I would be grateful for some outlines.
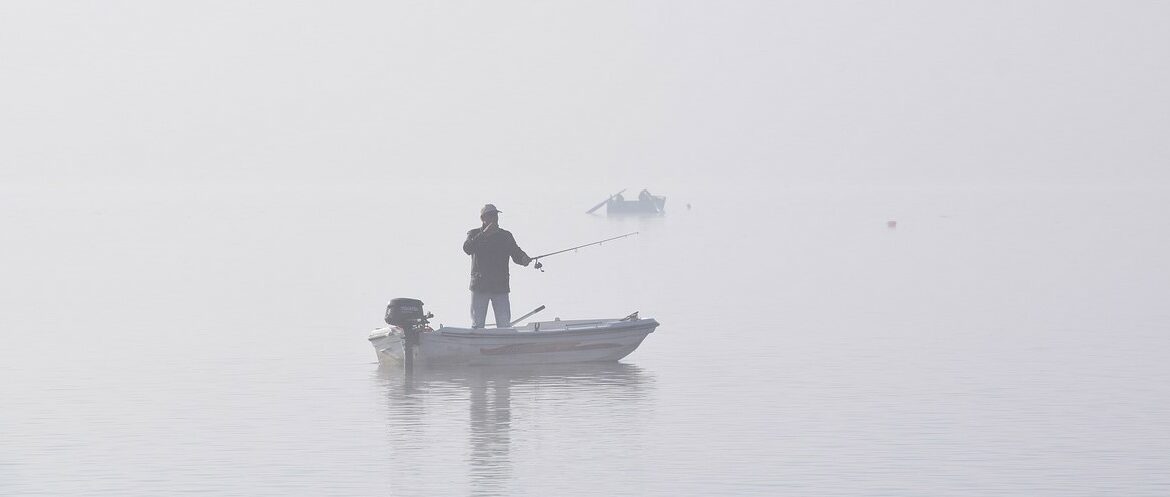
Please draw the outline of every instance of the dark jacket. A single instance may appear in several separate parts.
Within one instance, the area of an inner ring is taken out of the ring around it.
[[[531,259],[525,252],[519,248],[512,234],[505,230],[498,228],[488,235],[481,235],[482,227],[468,231],[466,240],[463,245],[464,252],[472,257],[470,290],[485,293],[506,293],[510,291],[509,282],[509,268],[508,259],[511,258],[515,263],[527,266]]]

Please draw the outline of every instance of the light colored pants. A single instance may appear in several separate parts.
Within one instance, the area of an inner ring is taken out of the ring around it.
[[[473,291],[472,296],[471,308],[472,328],[484,328],[485,326],[488,304],[490,302],[494,311],[497,327],[508,327],[510,323],[511,319],[509,296],[508,292],[492,293],[477,292]]]

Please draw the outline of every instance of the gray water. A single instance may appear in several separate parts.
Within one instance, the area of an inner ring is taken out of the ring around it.
[[[788,189],[706,190],[702,184],[673,190],[663,218],[614,220],[581,213],[606,193],[573,189],[435,190],[403,194],[376,187],[221,185],[208,187],[8,189],[0,200],[0,302],[0,495],[775,495],[1153,496],[1170,494],[1170,255],[1167,191],[1151,189]],[[380,368],[366,339],[390,297],[417,297],[445,324],[467,324],[467,261],[458,246],[487,200],[503,209],[502,223],[531,255],[635,230],[641,235],[548,259],[545,273],[514,267],[512,301],[516,314],[544,303],[543,319],[620,316],[636,311],[663,323],[634,354],[616,364],[426,371],[408,378],[396,368]]]

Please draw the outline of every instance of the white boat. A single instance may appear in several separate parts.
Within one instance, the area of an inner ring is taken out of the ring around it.
[[[583,320],[559,320],[530,323],[522,327],[473,329],[453,327],[427,328],[418,334],[418,342],[414,348],[414,365],[506,365],[617,361],[634,351],[648,335],[660,324],[652,318],[640,319],[635,314],[623,318]],[[398,364],[405,361],[404,343],[406,335],[401,327],[392,326],[374,330],[368,337],[376,352],[380,363]]]

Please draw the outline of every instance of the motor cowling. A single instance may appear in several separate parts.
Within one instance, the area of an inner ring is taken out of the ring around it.
[[[423,309],[423,303],[421,300],[408,298],[396,298],[391,300],[387,306],[385,316],[385,322],[393,326],[405,327],[412,326],[417,324],[426,323],[427,316]]]

